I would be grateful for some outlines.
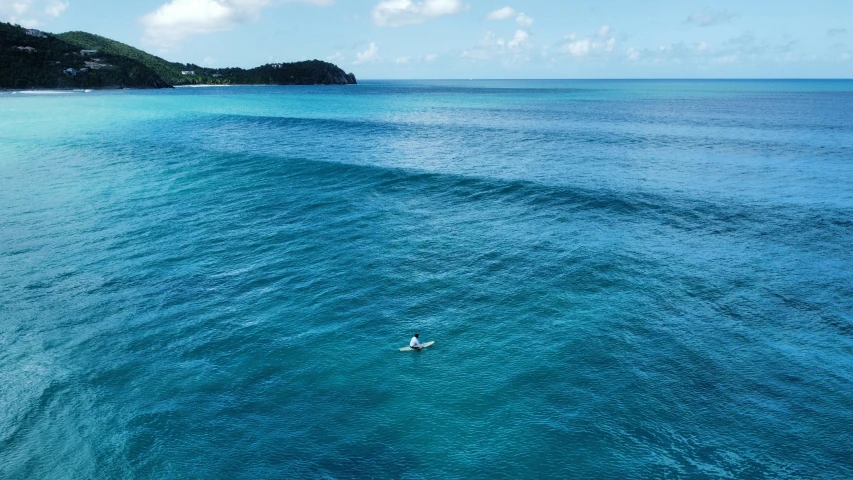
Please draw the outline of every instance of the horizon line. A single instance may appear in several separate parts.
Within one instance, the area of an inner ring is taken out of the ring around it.
[[[454,78],[413,78],[359,78],[358,82],[365,81],[624,81],[628,80],[633,81],[853,81],[853,77],[722,77],[718,78],[710,77],[705,78],[701,77],[625,77],[571,78],[510,78],[466,78],[462,77]]]

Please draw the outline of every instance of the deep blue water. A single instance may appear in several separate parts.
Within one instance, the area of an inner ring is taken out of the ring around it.
[[[0,92],[0,479],[155,478],[853,478],[853,81],[462,81],[458,82],[370,82],[348,87],[251,87],[47,94]],[[415,331],[437,344],[421,353],[398,353]]]

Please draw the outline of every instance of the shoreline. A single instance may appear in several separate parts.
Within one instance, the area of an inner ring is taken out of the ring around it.
[[[291,86],[343,86],[358,85],[356,84],[325,84],[319,83],[309,84],[304,84],[220,84],[203,84],[181,85],[176,85],[172,88],[200,88],[223,87],[268,87]]]
[[[16,94],[20,93],[27,94],[46,94],[79,93],[90,93],[96,91],[109,91],[132,90],[136,91],[159,90],[164,90],[188,88],[205,88],[228,87],[269,87],[292,86],[347,86],[352,84],[334,84],[330,85],[322,84],[287,84],[283,85],[275,84],[225,84],[221,85],[213,84],[196,84],[194,85],[179,85],[166,88],[129,88],[125,87],[119,88],[101,88],[79,89],[53,88],[15,89],[0,88],[0,93],[5,93]]]

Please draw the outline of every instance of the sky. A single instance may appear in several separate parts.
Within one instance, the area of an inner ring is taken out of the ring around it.
[[[853,78],[853,0],[776,0],[772,1],[688,0],[577,0],[203,0],[0,0],[0,20],[53,32],[80,30],[105,36],[137,47],[170,60],[212,67],[252,67],[268,63],[316,59],[331,61],[360,79],[495,78]]]

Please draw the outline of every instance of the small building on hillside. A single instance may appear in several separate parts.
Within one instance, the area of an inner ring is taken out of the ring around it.
[[[195,75],[195,74],[194,70],[184,70],[186,71],[181,71],[182,75]]]
[[[98,54],[100,52],[97,50],[91,50],[83,49],[85,50],[81,50],[80,53],[83,56],[93,56]]]
[[[223,77],[223,75],[218,73],[216,73],[211,76],[214,78],[219,78]]]
[[[109,64],[101,63],[100,63],[96,61],[87,61],[83,63],[88,67],[95,70],[108,67],[110,66]]]
[[[73,76],[76,76],[77,72],[77,70],[73,68],[68,68],[64,70],[64,72],[65,74]]]
[[[28,29],[24,32],[28,35],[39,38],[45,38],[49,37],[45,33],[35,29]]]
[[[269,65],[274,69],[280,69],[284,66],[280,63],[276,63]]]
[[[16,46],[15,49],[29,53],[33,53],[37,51],[38,50],[34,48],[29,46]]]

